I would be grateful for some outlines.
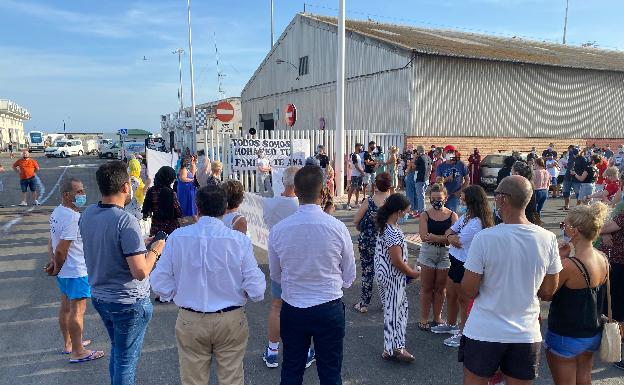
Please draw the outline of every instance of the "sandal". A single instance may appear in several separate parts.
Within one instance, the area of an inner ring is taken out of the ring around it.
[[[88,355],[82,358],[76,359],[70,359],[69,362],[73,364],[77,363],[81,363],[96,360],[105,356],[103,351],[96,351],[94,350]]]
[[[354,309],[360,313],[364,314],[367,313],[368,309],[368,306],[363,304],[361,303],[363,302],[359,302],[354,305]]]
[[[82,341],[82,346],[85,347],[89,346],[90,345],[92,341],[89,339]],[[61,354],[66,355],[70,354],[73,352],[71,351],[61,350]]]
[[[395,349],[394,352],[393,356],[396,361],[403,362],[411,362],[415,361],[415,357],[404,348],[400,349]]]
[[[426,323],[420,322],[419,323],[418,321],[417,326],[421,331],[430,331],[431,327],[429,323],[430,322],[424,322]]]

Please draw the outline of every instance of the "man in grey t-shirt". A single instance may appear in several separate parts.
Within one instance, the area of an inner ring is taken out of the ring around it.
[[[134,384],[135,372],[147,326],[152,315],[153,308],[149,298],[150,288],[148,277],[164,247],[164,241],[155,242],[150,249],[146,250],[140,227],[136,218],[122,209],[132,199],[132,187],[125,163],[118,160],[101,165],[95,174],[102,199],[98,204],[89,206],[83,213],[79,222],[93,305],[100,315],[107,329],[112,344],[110,365],[111,383],[116,384]]]

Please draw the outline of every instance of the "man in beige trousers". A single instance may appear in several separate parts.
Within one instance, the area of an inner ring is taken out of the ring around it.
[[[244,306],[247,298],[257,302],[263,300],[266,283],[264,275],[258,267],[249,238],[237,231],[227,228],[220,219],[224,215],[227,203],[225,193],[221,187],[210,185],[197,190],[196,201],[200,218],[195,224],[177,229],[169,237],[162,255],[150,277],[153,290],[163,301],[172,300],[180,308],[176,325],[176,337],[179,357],[181,381],[184,385],[205,385],[209,383],[211,362],[213,357],[217,360],[217,378],[220,385],[244,385],[243,361],[249,334]]]

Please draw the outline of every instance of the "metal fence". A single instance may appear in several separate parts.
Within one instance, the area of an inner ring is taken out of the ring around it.
[[[233,136],[237,138],[250,139],[278,139],[282,140],[299,139],[309,139],[309,154],[314,157],[318,145],[324,145],[326,152],[332,161],[336,158],[335,152],[335,134],[334,130],[292,130],[292,132],[285,130],[261,130],[254,136],[249,135]],[[231,163],[232,159],[231,148],[229,139],[232,137],[223,137],[218,143],[214,140],[212,146],[209,146],[209,154],[211,154],[211,159],[221,160],[224,164],[224,169],[230,174],[223,176],[235,179],[240,180],[246,191],[253,192],[258,192],[256,181],[256,171],[231,171]],[[345,150],[346,154],[352,153],[356,143],[361,143],[365,145],[372,140],[387,153],[390,147],[395,146],[401,150],[403,149],[405,141],[405,134],[372,133],[366,130],[347,130],[345,133]]]

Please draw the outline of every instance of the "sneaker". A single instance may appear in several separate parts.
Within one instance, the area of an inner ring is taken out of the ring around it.
[[[27,206],[27,202],[26,201],[22,201],[19,205],[20,206]]]
[[[36,206],[41,205],[41,203],[37,200],[35,200],[34,203]]]
[[[445,323],[432,327],[431,328],[431,332],[435,333],[436,334],[453,334],[453,335],[459,332],[459,327],[456,325],[449,325]]]
[[[313,348],[310,348],[309,350],[307,359],[305,367],[306,369],[308,368],[316,361],[315,356],[315,352]]]
[[[268,369],[269,368],[276,368],[279,366],[278,359],[278,354],[273,354],[269,355],[267,351],[268,351],[268,347],[264,352],[262,357]]]
[[[614,364],[614,365],[616,368],[624,370],[624,360],[621,361]]]
[[[347,206],[347,210],[350,211],[351,211],[355,208],[353,207],[352,207],[349,203]]]
[[[462,335],[461,333],[458,333],[453,336],[449,338],[444,340],[444,345],[451,347],[459,347]]]

